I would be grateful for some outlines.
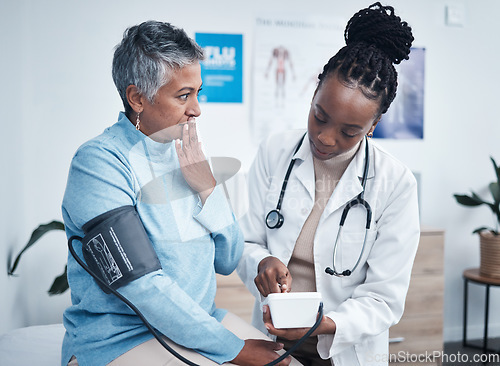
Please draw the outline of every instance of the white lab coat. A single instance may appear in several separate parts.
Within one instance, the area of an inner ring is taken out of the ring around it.
[[[338,278],[325,273],[325,267],[332,267],[334,242],[338,231],[341,214],[346,203],[362,192],[361,179],[363,173],[365,153],[365,140],[343,175],[326,206],[320,219],[314,241],[314,260],[317,291],[322,294],[324,305],[324,314],[336,322],[336,335],[320,335],[317,349],[322,359],[331,358],[336,366],[360,366],[387,365],[388,355],[388,328],[399,321],[402,315],[413,262],[419,239],[419,221],[416,180],[408,168],[370,141],[369,146],[370,163],[364,198],[370,204],[373,213],[365,250],[358,268],[348,277]],[[293,130],[283,134],[271,136],[261,146],[248,175],[249,197],[249,210],[241,222],[246,241],[243,255],[238,267],[238,274],[256,298],[253,316],[253,325],[266,333],[262,320],[261,297],[254,283],[259,262],[267,256],[275,256],[287,265],[291,257],[296,240],[314,204],[315,186],[313,160],[307,135],[296,155],[298,159],[291,173],[282,205],[284,224],[280,229],[268,229],[265,224],[265,218],[268,212],[276,208],[284,177],[294,151],[305,131]],[[336,267],[338,271],[352,269],[359,256],[365,233],[366,211],[362,206],[358,205],[351,209],[345,223],[341,241],[337,249]]]

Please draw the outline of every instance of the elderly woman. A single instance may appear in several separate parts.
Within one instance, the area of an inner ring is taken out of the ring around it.
[[[121,271],[114,267],[103,242],[98,250],[107,260],[110,283],[119,283],[116,290],[133,303],[156,330],[166,337],[179,353],[201,365],[213,365],[229,362],[240,365],[262,365],[275,360],[282,345],[268,340],[247,338],[262,338],[260,333],[235,316],[215,307],[216,273],[229,274],[234,270],[242,253],[243,243],[242,234],[222,192],[217,185],[197,139],[195,118],[201,114],[197,98],[202,84],[199,60],[203,59],[202,49],[181,30],[167,23],[149,21],[128,29],[115,51],[113,62],[113,78],[126,110],[119,114],[118,121],[97,137],[83,144],[76,153],[71,164],[62,210],[68,238],[86,235],[91,220],[132,207],[144,229],[147,245],[134,249],[137,256],[152,250],[154,261],[146,261],[146,268],[139,274],[120,282]],[[117,297],[105,293],[91,276],[69,255],[68,260],[68,278],[71,290],[72,305],[64,313],[65,334],[62,352],[62,365],[181,365],[178,361],[157,342],[137,315]],[[90,243],[74,241],[76,254],[84,258],[89,245],[104,241],[95,236]],[[288,365],[291,358],[287,358],[278,365]],[[126,237],[120,237],[125,252]]]

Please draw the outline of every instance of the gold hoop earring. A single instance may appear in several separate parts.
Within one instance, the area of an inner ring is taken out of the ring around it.
[[[367,135],[368,139],[371,139],[373,136],[373,132],[369,132]]]
[[[136,130],[140,130],[140,113],[141,112],[137,113],[136,122],[135,126]]]

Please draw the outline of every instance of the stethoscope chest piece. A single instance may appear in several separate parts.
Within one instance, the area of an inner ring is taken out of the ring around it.
[[[276,209],[269,212],[266,217],[266,226],[270,229],[275,229],[280,228],[283,224],[284,220],[283,215]]]

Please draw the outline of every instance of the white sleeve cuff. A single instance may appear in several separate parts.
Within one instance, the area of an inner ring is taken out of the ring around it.
[[[208,231],[213,233],[221,230],[224,228],[234,224],[235,220],[234,216],[224,193],[218,184],[207,198],[204,204],[199,211],[195,212],[193,218],[206,228]],[[201,200],[197,207],[199,209],[201,205]]]
[[[346,327],[346,323],[344,320],[342,315],[334,312],[331,312],[325,315],[333,320],[336,325],[336,332],[333,336],[333,334],[318,335],[318,353],[322,359],[326,359],[331,358],[336,355],[353,345],[345,340],[344,332]]]

